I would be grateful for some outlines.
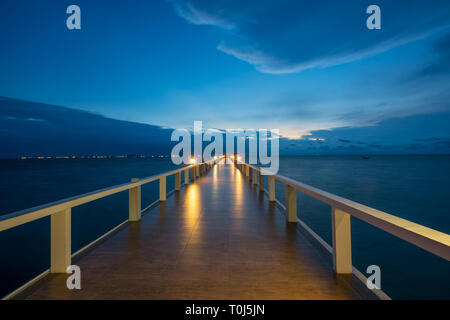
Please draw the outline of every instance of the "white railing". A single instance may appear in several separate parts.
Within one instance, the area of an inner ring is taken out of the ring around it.
[[[350,216],[357,218],[414,245],[450,261],[450,235],[412,222],[375,209],[313,187],[281,175],[264,175],[264,168],[259,168],[235,159],[237,165],[243,173],[254,185],[259,184],[259,191],[265,191],[264,176],[268,177],[268,186],[269,202],[277,201],[275,195],[275,179],[286,185],[286,200],[285,204],[287,221],[294,223],[299,221],[297,214],[297,198],[296,191],[298,190],[318,200],[331,206],[332,232],[333,246],[332,244],[333,264],[335,272],[339,274],[352,274],[351,230]]]
[[[7,230],[23,224],[49,216],[51,220],[51,260],[49,273],[66,273],[67,269],[71,264],[72,255],[71,244],[71,209],[80,205],[124,191],[129,190],[129,219],[123,223],[130,221],[139,221],[141,217],[141,186],[148,183],[159,180],[159,201],[165,201],[167,196],[166,179],[170,176],[175,175],[175,190],[180,190],[181,186],[181,173],[184,172],[184,184],[188,185],[190,180],[193,181],[198,178],[209,168],[215,164],[215,160],[191,165],[175,170],[141,179],[133,178],[131,182],[95,191],[43,205],[9,214],[0,216],[0,231]],[[103,236],[83,248],[87,248],[105,236]],[[83,250],[79,250],[74,254],[78,254]]]

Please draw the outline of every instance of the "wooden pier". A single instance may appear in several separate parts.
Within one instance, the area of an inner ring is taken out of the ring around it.
[[[273,180],[269,180],[269,190],[265,190],[260,170],[243,163],[225,164],[223,162],[192,166],[162,175],[140,180],[134,180],[130,183],[19,213],[0,220],[0,230],[48,215],[56,215],[69,210],[70,206],[94,200],[108,194],[129,190],[130,196],[130,220],[71,259],[70,242],[70,214],[52,220],[52,268],[40,277],[7,297],[18,299],[367,299],[390,298],[379,290],[371,291],[363,284],[361,276],[351,265],[351,249],[345,247],[349,238],[345,218],[334,212],[343,208],[333,209],[332,215],[336,215],[334,237],[335,249],[323,244],[309,229],[290,216],[290,211],[296,210],[291,190],[287,190],[287,210],[273,199]],[[140,185],[160,179],[160,200],[140,214]],[[62,272],[70,263],[81,267],[81,290],[68,290],[66,284],[68,274]],[[441,247],[435,246],[431,249],[447,259],[448,251],[448,235],[429,229],[430,237],[441,236]],[[165,178],[171,175],[175,176],[175,192],[167,197]],[[181,177],[182,171],[185,176],[183,188]],[[63,231],[54,230],[63,226]]]

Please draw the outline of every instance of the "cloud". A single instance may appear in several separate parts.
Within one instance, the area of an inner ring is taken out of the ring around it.
[[[435,56],[435,60],[427,64],[423,69],[419,71],[417,75],[420,77],[424,77],[437,76],[446,74],[450,73],[450,33],[448,33],[442,37],[434,44],[433,49]]]
[[[5,116],[1,117],[0,118],[1,119],[13,120],[22,121],[41,121],[45,122],[47,120],[42,119],[30,118],[32,117],[28,118],[20,118],[12,116],[8,116],[4,117]]]
[[[170,136],[172,131],[156,126],[112,119],[103,116],[80,110],[57,106],[0,97],[0,158],[17,158],[24,155],[30,156],[49,155],[82,155],[99,154],[106,155],[129,154],[169,154],[172,146]]]
[[[450,112],[423,115],[417,115],[400,118],[393,118],[382,121],[376,125],[359,127],[344,127],[327,130],[320,130],[312,131],[310,135],[302,139],[293,140],[289,139],[282,139],[280,143],[281,153],[295,154],[322,153],[334,154],[351,153],[400,153],[450,153]]]
[[[0,97],[0,157],[19,157],[23,155],[90,154],[168,154],[172,146],[168,142],[172,131],[155,126],[111,119],[79,110]],[[375,125],[359,127],[344,127],[327,130],[315,130],[303,139],[289,139],[280,137],[280,154],[347,154],[392,153],[450,153],[450,112],[430,114],[388,119]],[[223,133],[223,129],[213,129],[217,132]],[[40,119],[45,121],[29,120]]]
[[[237,48],[229,47],[223,42],[216,48],[221,51],[253,65],[259,71],[270,74],[284,74],[295,73],[314,68],[325,68],[345,64],[367,57],[382,53],[398,46],[406,44],[426,37],[441,29],[434,29],[425,32],[398,39],[390,39],[367,48],[361,49],[354,48],[355,51],[351,53],[345,52],[329,55],[314,57],[305,57],[303,61],[299,56],[300,62],[297,62],[292,58],[284,60],[268,54],[261,50],[256,50],[249,46]]]
[[[448,138],[439,138],[434,137],[430,138],[425,138],[417,139],[413,139],[413,141],[422,142],[450,142],[450,139]]]
[[[370,56],[427,36],[450,26],[450,3],[445,0],[436,0],[431,3],[421,0],[399,0],[395,1],[379,0],[377,4],[381,7],[382,23],[382,30],[368,30],[365,25],[367,17],[366,8],[372,3],[364,0],[342,1],[329,0],[315,1],[278,0],[243,2],[239,0],[219,0],[215,1],[199,0],[169,0],[179,15],[191,23],[215,26],[224,30],[223,37],[217,48],[223,52],[254,65],[256,69],[262,72],[274,74],[293,73],[312,68],[322,68],[346,63]]]
[[[229,21],[227,21],[226,17],[221,17],[219,12],[217,11],[213,14],[207,12],[187,1],[183,2],[174,0],[167,0],[172,3],[177,14],[185,19],[189,22],[196,25],[210,25],[220,27],[224,29],[233,29],[234,25]]]

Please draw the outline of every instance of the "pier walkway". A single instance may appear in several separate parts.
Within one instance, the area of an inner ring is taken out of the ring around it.
[[[217,164],[205,172],[203,176],[145,211],[140,221],[128,223],[103,240],[72,260],[72,264],[78,265],[81,269],[81,290],[67,290],[66,283],[69,274],[59,273],[50,273],[14,298],[24,299],[366,299],[372,296],[361,286],[356,286],[351,275],[336,275],[333,269],[332,255],[318,249],[314,242],[294,223],[286,222],[284,209],[275,203],[268,201],[266,194],[250,181],[249,177],[232,165]]]

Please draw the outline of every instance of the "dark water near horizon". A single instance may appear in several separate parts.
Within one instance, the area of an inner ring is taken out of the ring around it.
[[[373,156],[367,161],[358,156],[300,156],[296,157],[281,157],[280,162],[280,174],[288,176],[313,186],[446,233],[450,233],[450,221],[448,200],[450,196],[450,156]],[[65,159],[43,160],[0,160],[0,215],[8,213],[129,181],[133,177],[145,177],[175,168],[168,158],[138,158],[134,159]],[[402,299],[450,299],[450,266],[448,262],[352,217],[352,246],[353,264],[364,274],[368,265],[379,265],[381,269],[381,285],[383,290],[393,298]],[[50,259],[50,220],[48,217],[0,233],[0,298],[48,268]],[[72,252],[76,251],[128,218],[128,192],[126,191],[72,209]],[[331,208],[301,193],[298,197],[300,218],[329,243],[331,243]],[[158,199],[158,183],[154,182],[142,187],[142,207]],[[277,183],[277,198],[284,203],[284,186]],[[173,177],[168,180],[167,190],[173,189]]]

